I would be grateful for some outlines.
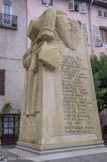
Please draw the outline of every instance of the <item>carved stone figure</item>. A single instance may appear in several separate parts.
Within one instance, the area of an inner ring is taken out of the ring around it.
[[[62,74],[62,65],[63,55],[66,55],[72,53],[72,57],[73,56],[80,61],[82,59],[77,57],[80,51],[80,57],[85,52],[87,56],[87,50],[86,46],[85,35],[81,26],[81,22],[74,20],[70,20],[67,15],[63,10],[56,10],[52,8],[45,11],[39,18],[35,20],[31,20],[28,30],[28,36],[31,40],[31,46],[24,55],[23,60],[23,65],[26,70],[25,87],[25,91],[24,100],[23,104],[21,117],[20,136],[20,141],[24,142],[31,143],[38,145],[52,144],[59,143],[67,143],[65,142],[75,139],[69,135],[75,135],[75,133],[66,133],[65,130],[67,127],[65,120],[66,120],[64,112],[65,112],[64,108],[63,83]],[[96,140],[97,137],[93,135],[88,135],[85,140],[90,139]],[[81,137],[76,137],[79,139],[76,139],[78,142]],[[100,128],[98,128],[97,131],[100,132]],[[70,127],[73,125],[71,124],[68,126]],[[69,96],[69,90],[67,94]],[[74,60],[75,64],[77,62]],[[65,138],[67,134],[67,139]],[[79,133],[80,135],[83,133]]]

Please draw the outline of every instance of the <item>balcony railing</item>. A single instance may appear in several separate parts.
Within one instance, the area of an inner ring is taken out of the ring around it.
[[[0,27],[4,27],[8,28],[17,29],[17,16],[11,15],[0,13]]]

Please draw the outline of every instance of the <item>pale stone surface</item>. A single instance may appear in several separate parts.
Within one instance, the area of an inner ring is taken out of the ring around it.
[[[8,155],[7,157],[11,157],[21,162],[25,160],[26,162],[28,161],[37,162],[41,161],[39,162],[106,162],[107,160],[107,148],[103,145],[93,145],[89,146],[79,147],[65,148],[49,150],[40,151],[29,148],[28,148],[21,146],[17,146],[15,149],[9,150]],[[8,160],[8,162],[12,162],[12,160]]]
[[[32,20],[29,26],[28,31],[28,35],[31,40],[31,45],[30,49],[28,49],[23,58],[23,65],[26,69],[25,88],[25,93],[22,111],[20,133],[20,141],[23,142],[28,143],[39,146],[39,149],[44,148],[44,149],[49,146],[54,146],[54,148],[63,144],[76,145],[95,144],[102,143],[102,139],[95,95],[92,77],[90,62],[86,44],[85,35],[81,25],[81,22],[79,21],[70,20],[67,16],[65,12],[61,10],[48,9],[36,20]]]

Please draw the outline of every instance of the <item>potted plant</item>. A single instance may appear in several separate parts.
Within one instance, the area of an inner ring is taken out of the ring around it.
[[[16,22],[12,22],[12,27],[17,27],[17,23]]]

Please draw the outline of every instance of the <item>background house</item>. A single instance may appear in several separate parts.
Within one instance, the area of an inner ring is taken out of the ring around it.
[[[1,125],[0,129],[2,136],[2,141],[4,141],[7,139],[11,140],[15,137],[16,133],[17,121],[14,117],[20,112],[16,109],[21,109],[22,100],[23,96],[24,78],[24,73],[25,75],[24,69],[22,66],[22,57],[26,50],[26,0],[0,0],[0,110],[2,110],[2,108],[7,106],[7,108],[12,107],[12,111],[10,112],[4,112],[3,116],[0,118],[2,122]]]
[[[99,56],[101,52],[102,53],[107,53],[107,0],[27,0],[27,27],[31,19],[35,19],[39,17],[44,11],[50,7],[52,7],[56,9],[60,9],[65,10],[70,18],[73,19],[80,20],[82,23],[85,30],[87,43],[88,48],[90,56],[91,55],[95,55]],[[28,39],[28,43],[27,46],[29,46],[30,42]]]
[[[22,57],[26,50],[26,0],[0,0],[0,109],[3,107],[4,103],[8,102],[12,102],[19,110],[21,108],[22,96],[23,92],[24,74],[24,69],[22,66]]]

